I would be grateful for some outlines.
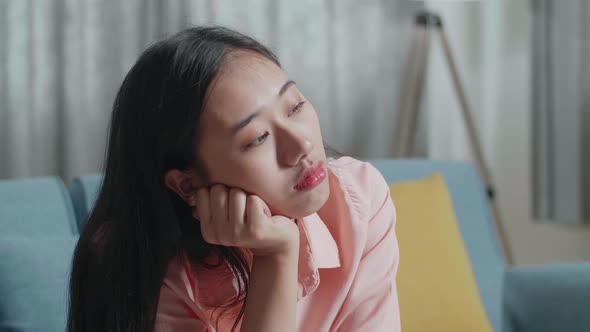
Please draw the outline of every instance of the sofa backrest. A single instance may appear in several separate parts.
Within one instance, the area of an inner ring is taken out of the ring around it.
[[[69,192],[72,200],[77,222],[77,227],[78,231],[81,231],[95,203],[102,181],[102,176],[98,174],[91,175],[81,176],[75,179],[71,184]]]
[[[0,180],[0,234],[17,235],[72,235],[77,233],[76,219],[70,197],[61,179],[57,177],[38,177],[32,178]]]

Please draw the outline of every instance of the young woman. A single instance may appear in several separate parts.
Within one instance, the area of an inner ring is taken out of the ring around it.
[[[267,48],[251,38],[223,27],[199,27],[185,30],[148,48],[128,73],[114,102],[103,183],[96,203],[75,250],[71,280],[68,331],[354,331],[400,331],[400,322],[395,279],[399,258],[395,229],[395,213],[388,187],[380,173],[369,164],[347,157],[327,158],[315,109],[281,68],[278,60]]]

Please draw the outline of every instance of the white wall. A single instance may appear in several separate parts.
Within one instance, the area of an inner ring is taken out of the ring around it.
[[[427,7],[441,14],[465,86],[468,99],[476,118],[485,156],[489,164],[496,186],[498,201],[517,265],[527,265],[563,261],[590,260],[590,226],[544,224],[533,221],[531,210],[531,99],[531,37],[531,17],[529,0],[498,0],[496,1],[464,2],[427,1]],[[457,100],[452,87],[449,74],[442,57],[442,52],[439,41],[435,39],[432,45],[429,65],[426,107],[429,113],[429,155],[436,159],[462,159],[471,158]]]

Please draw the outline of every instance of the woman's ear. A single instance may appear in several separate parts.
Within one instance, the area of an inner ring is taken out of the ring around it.
[[[203,182],[194,171],[183,171],[176,169],[171,169],[166,172],[164,176],[164,180],[166,187],[173,191],[190,206],[195,206],[196,204],[195,194],[200,187],[203,186]]]

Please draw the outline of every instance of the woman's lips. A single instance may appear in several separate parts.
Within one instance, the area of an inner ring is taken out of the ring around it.
[[[298,182],[294,189],[299,190],[308,190],[313,188],[320,184],[326,177],[326,172],[323,166],[323,161],[320,160],[308,168],[304,172],[300,177]]]

